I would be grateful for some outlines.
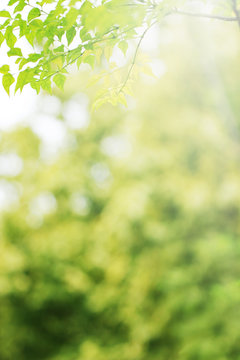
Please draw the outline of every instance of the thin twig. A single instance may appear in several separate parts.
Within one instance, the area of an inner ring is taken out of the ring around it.
[[[41,12],[42,14],[49,15],[49,13],[48,13],[41,8],[40,9],[38,8]],[[35,6],[31,5],[28,1],[27,5],[33,8],[35,8]]]
[[[133,68],[135,64],[138,52],[141,44],[146,34],[153,25],[157,23],[157,21],[155,21],[149,26],[145,29],[139,40],[136,48],[135,51],[132,62],[126,77],[125,80],[120,89],[118,92],[118,94],[121,93],[127,82],[128,81],[131,74]]]
[[[67,63],[60,69],[51,74],[47,75],[46,77],[42,79],[36,80],[38,82],[42,82],[50,78],[59,73],[67,67],[73,63],[77,60],[84,54],[85,50],[74,59]],[[100,39],[97,39],[92,41],[88,41],[87,44],[83,44],[82,47],[84,47],[84,45],[89,45],[89,44],[93,45],[96,43],[104,42],[110,40],[115,39],[115,36],[112,36],[112,37]],[[51,61],[61,56],[65,56],[71,52],[73,52],[77,49],[72,49],[74,50],[68,50],[67,52],[59,54],[50,59],[50,61]],[[131,27],[124,32],[120,33],[120,36],[123,35],[134,28],[135,27]],[[45,63],[41,64],[38,64],[41,66],[48,62],[47,60]],[[104,35],[108,34],[109,32],[108,30]],[[149,29],[148,27],[147,31]],[[145,32],[146,34],[146,31]],[[140,47],[140,44],[139,45]]]

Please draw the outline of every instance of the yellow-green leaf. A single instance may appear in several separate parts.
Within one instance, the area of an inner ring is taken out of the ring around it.
[[[35,7],[36,8],[31,9],[31,10],[28,15],[28,19],[27,17],[28,22],[29,22],[35,18],[40,16],[41,14],[41,13],[40,9]]]
[[[7,30],[5,35],[6,37],[6,41],[7,45],[11,48],[13,48],[17,40],[16,36],[11,32],[11,28],[8,32]]]
[[[120,48],[124,55],[126,55],[126,52],[128,48],[128,44],[127,41],[121,41],[120,43],[119,41],[118,47]]]
[[[0,11],[0,17],[5,17],[10,18],[11,16],[9,12],[4,10],[2,11]]]
[[[33,89],[36,90],[37,94],[39,94],[40,90],[40,82],[38,81],[32,81],[30,84]]]
[[[7,52],[9,53],[7,53],[9,57],[12,56],[22,56],[22,52],[20,48],[11,48],[13,49],[9,49],[11,50]]]
[[[93,69],[94,67],[95,59],[94,55],[89,55],[85,58],[84,58],[83,62],[89,64]]]
[[[75,27],[71,27],[68,31],[67,29],[66,35],[68,43],[68,45],[70,45],[74,38],[76,34],[76,30]]]
[[[20,0],[10,0],[8,4],[10,6],[17,2],[18,1]]]
[[[15,80],[13,76],[9,73],[5,74],[4,74],[2,79],[2,83],[4,88],[8,95],[9,95],[9,91],[10,87],[14,82]]]
[[[0,32],[0,47],[3,42],[4,40],[5,39],[3,34]]]
[[[5,74],[7,74],[9,71],[9,65],[2,65],[4,66],[0,67],[0,73]]]
[[[53,80],[57,87],[61,89],[62,91],[63,89],[66,78],[63,74],[58,74],[54,76],[53,79]]]

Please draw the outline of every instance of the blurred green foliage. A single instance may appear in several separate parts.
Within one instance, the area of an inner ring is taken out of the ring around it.
[[[237,34],[214,29],[209,41],[191,23],[178,34],[178,44],[162,44],[161,57],[168,65],[168,72],[157,82],[148,84],[146,78],[138,85],[136,105],[127,110],[105,106],[93,115],[89,127],[78,130],[68,130],[68,145],[50,162],[38,155],[41,148],[40,139],[27,127],[1,135],[0,149],[2,153],[14,151],[25,161],[23,171],[17,176],[3,179],[16,187],[20,197],[19,202],[2,213],[0,228],[0,360],[236,360],[240,359],[240,335],[239,330],[240,308],[240,247],[239,238],[240,232],[239,143],[237,122],[234,127],[228,111],[237,119],[239,82],[232,80],[239,77]],[[72,99],[79,82],[76,76],[68,86],[62,106]],[[222,47],[216,39],[221,32]],[[213,56],[217,57],[217,66],[213,65]]]

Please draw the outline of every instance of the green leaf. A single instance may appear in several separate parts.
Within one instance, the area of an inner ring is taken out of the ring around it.
[[[77,60],[77,64],[78,70],[82,62],[82,58],[80,55],[79,58]]]
[[[33,89],[36,90],[37,94],[39,94],[40,90],[40,82],[38,81],[32,81],[30,84]]]
[[[117,98],[118,102],[122,104],[126,107],[127,107],[127,102],[125,97],[123,93],[119,93]]]
[[[93,6],[91,2],[87,0],[83,2],[81,7],[80,9],[80,13],[83,17],[84,16],[88,15],[91,11]]]
[[[32,21],[31,22],[29,25],[29,27],[31,31],[35,31],[42,30],[43,28],[43,23],[40,19],[36,19]]]
[[[30,45],[33,46],[34,42],[35,36],[34,32],[28,32],[24,34],[26,35],[25,36]]]
[[[17,80],[17,82],[15,88],[15,94],[17,90],[20,89],[21,92],[23,88],[23,87],[30,82],[32,82],[33,78],[33,69],[29,68],[28,68],[23,71],[19,73]]]
[[[7,28],[5,34],[6,42],[9,48],[13,48],[17,40],[16,36],[14,35],[12,31],[12,27],[10,26],[8,27]]]
[[[103,97],[105,98],[100,98],[95,100],[92,106],[92,111],[95,111],[100,107],[108,102],[108,97]]]
[[[70,45],[74,38],[76,34],[76,30],[75,27],[71,27],[68,31],[67,29],[66,35],[68,43],[68,45]]]
[[[8,3],[9,7],[10,6],[14,4],[18,1],[20,0],[10,0]]]
[[[9,72],[9,65],[2,65],[4,66],[0,67],[0,73],[5,74]]]
[[[0,47],[1,45],[4,41],[5,40],[4,36],[0,31]]]
[[[25,35],[27,31],[27,25],[26,21],[22,20],[19,20],[20,36],[21,37]]]
[[[25,0],[20,0],[17,6],[15,7],[14,12],[15,14],[17,12],[21,12],[27,4],[26,5]]]
[[[12,48],[7,52],[9,53],[7,53],[9,57],[12,56],[22,56],[22,52],[20,48]]]
[[[64,86],[64,85],[66,78],[63,74],[58,74],[54,76],[53,79],[54,82],[59,89],[63,90]]]
[[[79,16],[79,12],[76,8],[72,7],[67,14],[65,18],[66,20],[66,24],[68,27],[72,26],[75,22],[77,18],[78,14]]]
[[[0,11],[0,17],[5,17],[10,18],[11,16],[9,12],[4,10],[2,11]]]
[[[126,55],[126,52],[128,48],[128,44],[127,41],[122,41],[118,43],[118,47],[120,48],[124,55]]]
[[[29,22],[37,17],[38,17],[42,14],[41,13],[40,9],[35,7],[36,8],[31,9],[31,10],[28,15],[28,19],[27,17],[28,22]]]
[[[107,60],[108,62],[111,56],[112,56],[113,48],[112,46],[108,45],[104,47],[104,53],[105,57]]]
[[[24,65],[28,63],[28,60],[24,58],[23,58],[20,63],[19,66],[19,70],[21,70],[22,69]]]
[[[5,74],[4,74],[2,79],[2,83],[4,88],[8,95],[10,94],[9,89],[10,91],[10,87],[14,82],[15,80],[13,76],[9,73]]]
[[[88,64],[93,68],[94,68],[95,60],[95,59],[94,55],[88,55],[87,57],[83,59],[83,62]]]
[[[91,35],[89,34],[87,29],[84,27],[83,27],[80,32],[80,37],[82,41],[87,41],[92,39]]]
[[[63,53],[64,51],[64,45],[62,45],[54,49],[54,52],[57,53]]]
[[[46,91],[51,94],[52,92],[51,81],[48,77],[48,79],[46,79],[42,81],[41,80],[41,85],[42,89]]]
[[[35,62],[39,60],[42,56],[42,54],[32,53],[33,54],[29,54],[27,61],[28,59],[28,62]]]

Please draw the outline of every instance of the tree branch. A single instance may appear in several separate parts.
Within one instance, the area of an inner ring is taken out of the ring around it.
[[[240,20],[239,13],[237,17],[237,14],[234,10],[236,17],[228,17],[216,15],[207,14],[199,13],[194,13],[185,11],[177,10],[179,9],[174,9],[169,15],[173,14],[177,14],[182,15],[193,17],[204,18],[220,20],[232,22],[237,21],[239,21],[239,26],[240,24]],[[236,0],[232,0],[234,1]]]
[[[141,44],[146,34],[152,26],[156,24],[158,22],[156,21],[149,26],[145,29],[140,38],[137,44],[133,58],[132,62],[126,77],[125,80],[120,88],[120,91],[119,89],[118,94],[122,92],[123,89],[127,83],[132,71],[135,64],[138,52]]]

